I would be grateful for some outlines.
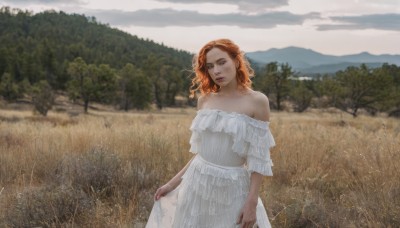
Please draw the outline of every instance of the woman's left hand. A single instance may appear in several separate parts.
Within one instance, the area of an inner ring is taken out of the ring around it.
[[[256,214],[257,200],[246,200],[246,201],[241,211],[237,220],[237,224],[241,224],[240,228],[252,228],[256,223]]]

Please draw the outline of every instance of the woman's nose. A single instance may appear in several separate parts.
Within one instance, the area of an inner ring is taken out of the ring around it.
[[[220,73],[220,68],[218,66],[214,66],[213,69],[213,73],[216,75]]]

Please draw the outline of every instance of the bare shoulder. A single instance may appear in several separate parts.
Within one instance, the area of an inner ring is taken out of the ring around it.
[[[269,101],[267,96],[261,92],[257,91],[251,91],[251,94],[250,92],[252,99],[252,101],[256,103],[258,105],[268,105],[269,107]]]
[[[260,120],[265,121],[269,121],[270,113],[269,99],[268,98],[266,95],[258,91],[251,91],[250,96],[251,94],[251,99],[252,105],[254,109],[254,118]]]
[[[202,109],[204,105],[209,98],[210,95],[208,94],[203,94],[205,95],[201,95],[198,97],[197,104],[197,108],[198,110]]]

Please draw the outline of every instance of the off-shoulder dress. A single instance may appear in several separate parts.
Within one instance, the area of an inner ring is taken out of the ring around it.
[[[196,154],[182,178],[181,184],[174,190],[155,202],[145,228],[231,228],[238,227],[236,221],[248,195],[250,184],[250,175],[252,171],[268,176],[272,176],[272,162],[270,158],[270,148],[274,146],[275,142],[269,128],[269,122],[260,121],[243,114],[213,109],[200,109],[191,124],[190,152]],[[258,227],[262,228],[271,227],[263,202],[259,198],[256,213]]]

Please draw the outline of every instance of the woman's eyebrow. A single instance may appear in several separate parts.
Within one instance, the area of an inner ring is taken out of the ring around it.
[[[223,60],[225,60],[225,58],[223,57],[218,59],[214,62],[219,62]],[[208,62],[205,64],[214,64],[212,62]]]

